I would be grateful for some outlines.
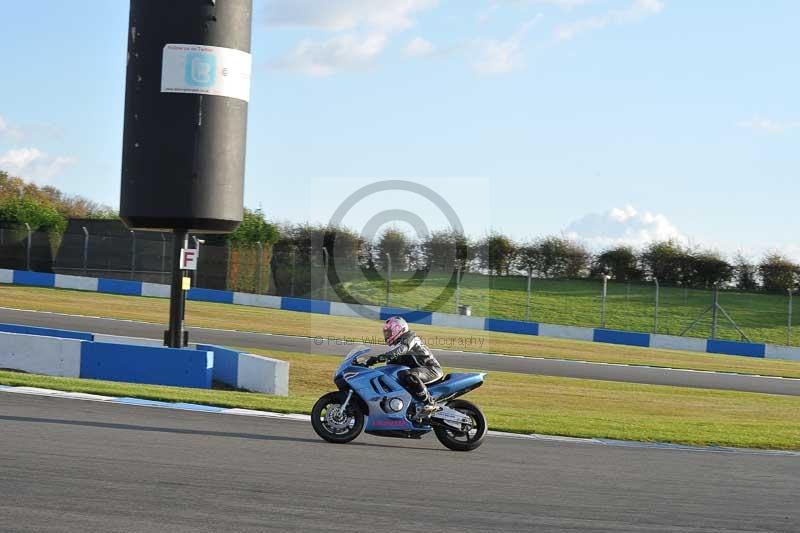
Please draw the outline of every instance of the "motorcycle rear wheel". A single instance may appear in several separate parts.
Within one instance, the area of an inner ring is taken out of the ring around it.
[[[442,425],[438,425],[434,427],[434,431],[439,441],[446,447],[455,451],[472,451],[482,445],[487,433],[487,422],[484,414],[476,405],[464,400],[455,400],[447,403],[447,407],[451,408],[471,418],[473,422],[473,426],[469,431],[463,432],[458,431],[454,428]]]
[[[337,411],[346,400],[347,395],[340,391],[326,393],[317,401],[312,409],[311,420],[313,429],[323,439],[331,443],[344,444],[353,440],[362,432],[365,420],[364,414],[352,399],[344,414]]]

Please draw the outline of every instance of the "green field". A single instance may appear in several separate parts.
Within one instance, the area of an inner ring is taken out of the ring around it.
[[[800,362],[675,351],[490,332],[415,325],[415,329],[432,348],[456,349],[539,357],[713,371],[720,371],[800,378]],[[313,314],[204,302],[189,301],[187,305],[186,321],[189,326],[302,336],[321,337],[333,343],[346,337],[349,341],[378,340],[381,326],[374,320]],[[0,306],[79,315],[89,315],[165,324],[168,318],[169,301],[164,299],[126,296],[68,290],[0,285]]]
[[[601,282],[597,280],[545,280],[533,279],[530,320],[543,323],[595,327],[601,326]],[[788,295],[720,291],[720,304],[753,342],[787,344]],[[468,273],[463,278],[460,303],[472,306],[473,315],[521,320],[526,318],[527,280],[523,277],[492,277]],[[606,328],[653,333],[655,324],[655,289],[653,284],[609,282],[606,309]],[[450,276],[432,273],[419,285],[408,281],[408,273],[395,273],[390,296],[392,306],[454,313],[456,309],[455,291],[447,287]],[[678,335],[711,305],[713,297],[712,291],[666,287],[660,287],[658,333]],[[362,279],[358,281],[346,281],[341,285],[361,303],[382,304],[386,302],[386,283],[380,280],[370,281]],[[718,321],[718,338],[742,340],[739,334],[720,313]],[[711,337],[711,318],[710,314],[687,335],[705,338]],[[800,326],[792,330],[792,345],[800,345]],[[313,296],[319,297],[319,290]]]
[[[485,385],[467,396],[486,411],[490,428],[503,431],[689,444],[782,449],[800,449],[800,398],[796,397],[620,383],[491,372]],[[322,394],[333,389],[330,376],[340,359],[336,357],[274,352],[270,356],[290,361],[290,394],[288,398],[234,391],[191,389],[40,376],[0,371],[0,385],[30,386],[117,396],[131,396],[157,400],[190,402],[227,407],[238,407],[282,412],[309,413],[314,401]]]

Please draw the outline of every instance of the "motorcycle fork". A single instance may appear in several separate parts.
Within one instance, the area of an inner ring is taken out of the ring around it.
[[[340,407],[342,414],[345,414],[353,393],[353,389],[349,389],[347,397],[344,403]]]

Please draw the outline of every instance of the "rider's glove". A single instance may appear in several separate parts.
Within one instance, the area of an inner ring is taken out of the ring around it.
[[[372,366],[378,363],[379,361],[380,360],[376,357],[370,357],[365,361],[365,365],[368,367]]]

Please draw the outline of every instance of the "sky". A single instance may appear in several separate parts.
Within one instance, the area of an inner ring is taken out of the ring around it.
[[[798,67],[800,2],[788,0],[254,0],[252,75],[244,203],[279,221],[329,222],[333,216],[357,230],[393,223],[416,233],[458,225],[475,238],[495,229],[520,240],[547,234],[565,234],[596,248],[623,242],[639,246],[652,239],[677,238],[690,245],[755,256],[778,249],[800,261],[797,200],[800,195],[800,71]],[[34,0],[4,4],[0,30],[0,170],[110,205],[119,206],[128,4],[125,0]],[[383,190],[364,196],[359,188],[388,181]],[[353,193],[360,198],[345,214],[336,212]]]

